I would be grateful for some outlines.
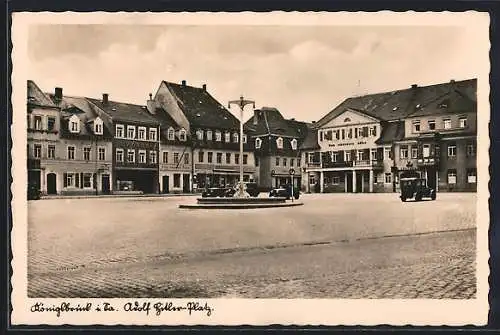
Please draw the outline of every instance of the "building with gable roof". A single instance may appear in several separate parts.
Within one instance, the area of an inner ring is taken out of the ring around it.
[[[167,129],[167,141],[171,133],[181,141],[189,141],[191,151],[185,150],[179,158],[183,163],[186,155],[190,154],[192,167],[191,171],[192,179],[192,189],[199,189],[209,186],[233,186],[239,179],[239,163],[241,159],[244,167],[244,179],[248,181],[254,180],[255,170],[254,155],[247,141],[246,132],[243,139],[239,138],[239,120],[223,105],[211,96],[204,85],[200,88],[187,85],[186,80],[179,84],[162,81],[150,104],[152,109],[163,111],[176,123]],[[244,155],[240,158],[239,143],[241,139],[244,144]],[[187,183],[187,172],[183,177],[182,184]]]
[[[475,124],[476,116],[475,79],[421,87],[414,85],[407,89],[349,98],[313,125],[316,133],[316,144],[312,137],[306,140],[308,145],[303,148],[305,157],[304,180],[308,180],[307,187],[308,191],[331,192],[389,192],[397,190],[399,177],[407,170],[418,170],[427,179],[430,186],[446,190],[473,190],[475,182],[475,139],[477,132]],[[451,143],[446,153],[439,151],[441,141],[449,141]],[[459,184],[458,171],[462,171]],[[450,159],[444,155],[449,152]],[[465,183],[466,178],[472,183]]]
[[[259,187],[263,189],[270,189],[285,184],[289,184],[292,180],[292,176],[290,172],[293,172],[293,181],[294,185],[300,187],[302,178],[301,169],[302,164],[300,147],[307,136],[308,130],[308,124],[294,119],[285,119],[278,109],[270,107],[263,107],[254,111],[254,115],[244,124],[248,130],[250,139],[249,144],[253,147],[255,158],[255,164],[257,168],[256,178],[258,182]]]

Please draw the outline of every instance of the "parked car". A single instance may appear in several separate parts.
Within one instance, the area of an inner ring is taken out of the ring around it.
[[[259,195],[260,191],[258,187],[257,183],[251,182],[244,182],[246,192],[251,196],[253,197],[257,197]],[[239,187],[239,183],[236,184],[236,185],[228,190],[226,194],[227,197],[233,197],[234,195],[237,191]]]
[[[41,198],[41,192],[38,186],[34,184],[28,184],[27,195],[28,200],[37,200]]]
[[[285,197],[288,201],[292,196],[292,188],[291,184],[287,184],[285,185],[281,185],[280,187],[272,189],[269,194],[269,197]],[[298,187],[294,187],[293,190],[293,198],[298,199],[299,199],[300,195],[300,191]]]
[[[409,199],[415,199],[415,201],[420,201],[424,198],[429,198],[432,200],[436,200],[436,190],[432,188],[427,185],[427,180],[422,178],[400,178],[400,199],[404,202]]]
[[[202,197],[225,197],[229,189],[225,187],[208,187],[210,188],[206,188],[202,193]]]

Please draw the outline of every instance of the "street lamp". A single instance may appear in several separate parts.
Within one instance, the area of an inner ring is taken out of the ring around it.
[[[239,100],[233,100],[228,102],[228,108],[230,108],[232,104],[237,104],[240,108],[240,135],[239,139],[240,145],[240,158],[239,162],[240,174],[240,178],[239,187],[237,192],[235,192],[234,197],[245,198],[249,197],[249,194],[245,191],[244,187],[243,176],[243,117],[244,107],[249,104],[252,104],[255,110],[255,101],[245,100],[242,95]]]

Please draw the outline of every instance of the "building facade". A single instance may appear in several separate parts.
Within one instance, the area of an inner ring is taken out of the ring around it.
[[[191,177],[190,184],[193,190],[198,190],[208,186],[226,186],[235,185],[239,178],[239,165],[241,160],[244,170],[244,180],[250,181],[254,180],[255,170],[254,154],[249,147],[246,132],[241,140],[239,130],[239,120],[207,92],[206,85],[201,88],[190,86],[184,81],[180,84],[162,81],[154,97],[155,107],[165,111],[176,124],[166,129],[167,139],[178,137],[179,141],[189,142],[190,150],[183,146],[178,148],[178,153],[182,147],[182,153],[179,157],[180,162],[175,166],[188,165],[191,161]],[[244,146],[244,152],[242,158],[239,153],[240,139]],[[187,171],[183,176],[182,184],[187,183]]]
[[[277,108],[264,107],[254,111],[254,115],[245,123],[245,127],[248,129],[250,137],[250,144],[254,151],[256,170],[256,180],[260,188],[266,190],[286,184],[292,183],[292,178],[294,185],[300,187],[302,180],[302,175],[301,171],[302,161],[300,147],[307,135],[308,127],[306,123],[297,121],[294,119],[285,119]]]

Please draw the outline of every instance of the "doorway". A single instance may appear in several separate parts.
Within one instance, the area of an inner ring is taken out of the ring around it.
[[[346,175],[346,192],[349,193],[353,192],[352,183],[352,172],[348,172]]]
[[[428,186],[434,189],[436,189],[436,169],[434,168],[428,168],[426,172],[427,178],[427,182]]]
[[[361,193],[363,191],[362,187],[363,188],[364,175],[361,171],[361,173],[356,173],[356,188],[355,192],[357,193]]]
[[[102,193],[105,194],[109,194],[110,192],[110,176],[107,174],[103,174],[101,177],[101,183]]]
[[[169,193],[169,177],[170,176],[166,175],[162,177],[162,193],[167,194],[165,193]]]
[[[56,174],[54,173],[50,173],[48,174],[47,175],[47,194],[52,195],[58,194],[57,193],[57,187]]]
[[[185,193],[189,193],[190,191],[190,175],[188,174],[184,174],[183,177],[183,192]]]

